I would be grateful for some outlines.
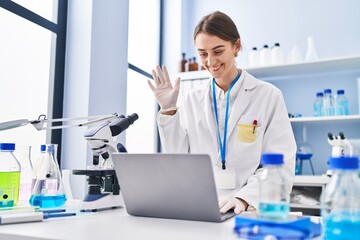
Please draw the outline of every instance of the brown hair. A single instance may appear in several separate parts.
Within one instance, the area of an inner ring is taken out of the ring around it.
[[[196,39],[196,38],[199,33],[208,33],[208,34],[216,36],[226,41],[230,41],[233,45],[239,39],[240,41],[240,35],[235,24],[231,18],[227,15],[219,11],[215,11],[215,12],[209,14],[203,17],[195,28],[194,33],[194,43]],[[240,48],[241,46],[241,40],[240,42]]]

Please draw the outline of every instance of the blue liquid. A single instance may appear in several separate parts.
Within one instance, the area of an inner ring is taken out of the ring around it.
[[[356,239],[360,234],[360,212],[355,213],[351,213],[343,212],[342,213],[332,214],[325,218],[324,219],[325,230],[324,233],[324,239],[328,240],[333,239],[337,240],[338,239],[345,240],[350,239],[348,240]]]
[[[260,203],[259,205],[259,209],[260,217],[270,219],[284,220],[288,218],[289,208],[289,204],[287,203],[280,203],[272,204],[264,203]]]
[[[61,194],[63,195],[48,196],[40,195],[31,195],[30,200],[31,201],[29,201],[32,206],[38,206],[41,208],[51,208],[63,206],[67,200],[65,194]]]
[[[9,207],[13,207],[14,205],[14,200],[10,200],[8,201],[0,201],[0,208]]]

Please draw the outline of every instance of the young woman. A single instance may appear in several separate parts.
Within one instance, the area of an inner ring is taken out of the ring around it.
[[[172,86],[166,67],[157,67],[152,73],[155,84],[148,82],[161,108],[158,114],[158,125],[162,144],[165,152],[180,153],[205,153],[210,155],[214,166],[215,179],[218,190],[220,212],[226,212],[232,208],[236,214],[248,210],[256,210],[258,206],[258,176],[262,170],[260,163],[262,153],[283,153],[288,195],[290,193],[294,177],[296,146],[287,111],[281,91],[271,84],[259,80],[236,66],[235,59],[241,49],[241,40],[236,26],[229,16],[218,11],[203,17],[196,27],[194,33],[194,42],[203,66],[212,76],[204,87],[190,91],[177,108],[177,102],[179,91],[179,77]]]

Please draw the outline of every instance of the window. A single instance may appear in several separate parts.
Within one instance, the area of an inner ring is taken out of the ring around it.
[[[129,63],[143,70],[148,73],[158,64],[159,60],[160,4],[160,0],[131,0],[129,3],[129,23],[128,46],[128,59]],[[128,128],[126,136],[126,147],[128,151],[133,153],[137,152],[148,153],[156,152],[157,144],[156,114],[157,110],[156,102],[152,92],[148,87],[147,80],[151,78],[145,76],[131,69],[128,70],[127,93],[127,112],[130,114],[134,112],[138,114],[141,121],[135,122],[134,127]]]
[[[0,4],[0,64],[1,68],[0,75],[0,103],[1,109],[0,122],[22,119],[34,120],[41,114],[46,114],[48,118],[58,118],[62,116],[62,96],[64,68],[66,18],[67,1],[54,1],[18,0],[14,1],[2,0]],[[38,155],[41,144],[48,142],[60,143],[61,137],[59,131],[54,134],[44,131],[38,131],[33,127],[31,125],[0,132],[0,142],[15,142],[16,146],[27,145],[34,146],[33,155]],[[56,111],[53,110],[56,105]]]

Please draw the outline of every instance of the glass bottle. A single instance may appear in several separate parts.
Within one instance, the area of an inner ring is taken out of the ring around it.
[[[193,64],[192,71],[198,71],[198,63],[196,61],[196,57],[193,57]]]
[[[19,189],[20,183],[20,176],[21,168],[20,164],[14,155],[15,145],[14,143],[0,143],[0,207],[9,207],[16,206],[18,202]]]
[[[179,68],[180,72],[185,72],[185,66],[187,62],[186,58],[186,54],[184,53],[182,53],[182,58],[180,62],[180,70]]]
[[[345,91],[341,89],[337,91],[337,93],[335,103],[335,115],[341,116],[345,115],[349,115],[349,106],[347,98],[345,96]]]
[[[318,92],[316,95],[316,98],[314,102],[314,116],[317,117],[325,115],[323,114],[323,110],[324,94],[322,92]]]
[[[261,164],[263,165],[264,169],[260,176],[259,187],[259,213],[262,218],[283,220],[287,219],[289,211],[289,199],[290,197],[287,190],[285,179],[282,167],[284,162],[283,158],[283,154],[270,153],[266,153],[262,155]]]
[[[334,114],[334,103],[331,89],[325,89],[324,92],[323,110],[324,116],[333,116]]]
[[[33,206],[39,206],[42,208],[48,208],[59,207],[64,205],[66,201],[66,196],[64,191],[63,184],[58,164],[56,160],[56,145],[51,144],[46,146],[46,152],[45,156],[40,163],[36,163],[36,180],[32,190],[32,194],[30,200],[30,204]]]
[[[329,160],[329,168],[333,170],[333,175],[323,191],[321,197],[321,215],[323,219],[324,229],[324,239],[354,239],[360,235],[360,180],[358,174],[359,166],[359,162],[357,157],[340,156],[342,157],[331,157]]]
[[[32,185],[32,172],[33,168],[31,160],[31,146],[20,146],[16,152],[15,153],[19,162],[21,166],[20,182],[19,193],[19,203],[24,204],[28,204],[31,195]]]

